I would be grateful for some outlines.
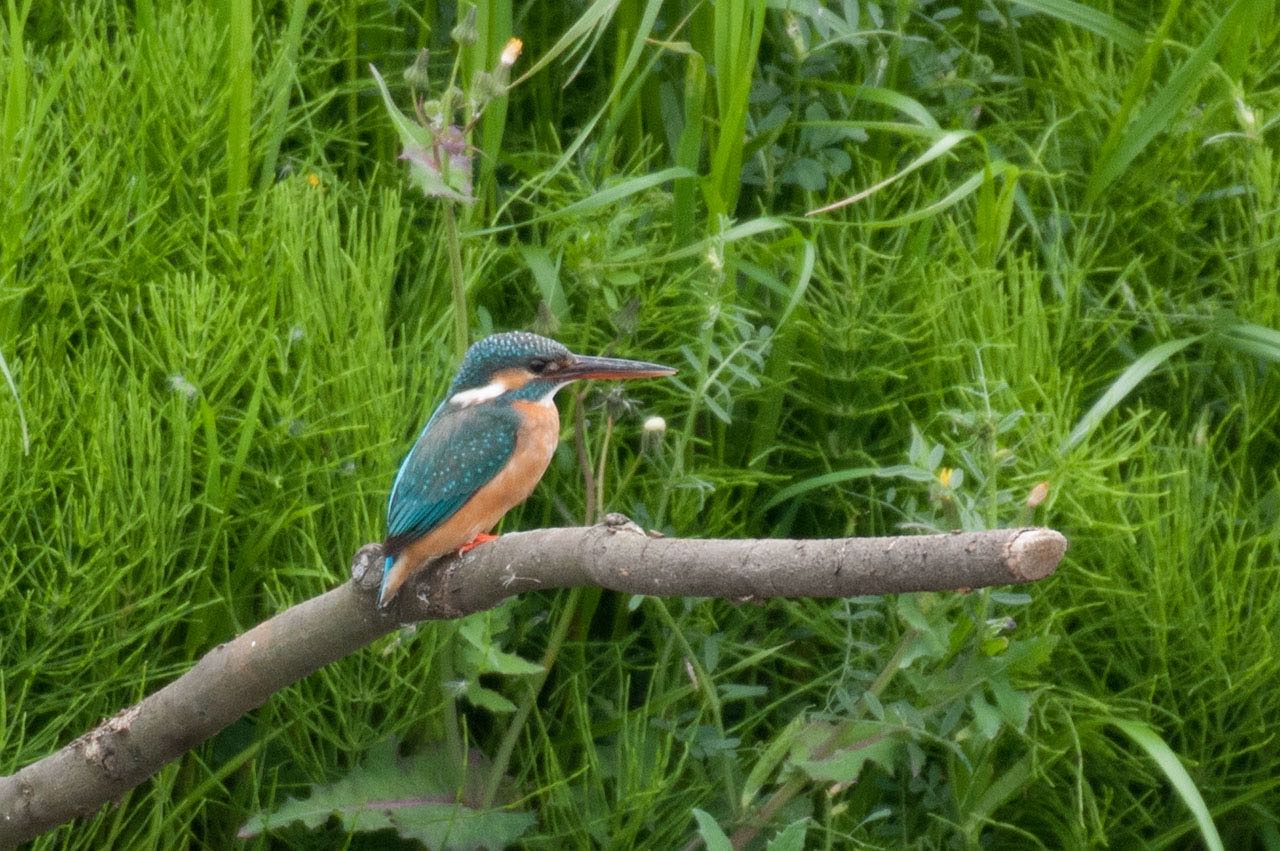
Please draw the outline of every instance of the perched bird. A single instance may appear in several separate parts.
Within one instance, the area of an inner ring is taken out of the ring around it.
[[[579,379],[624,379],[669,376],[677,370],[653,363],[575,355],[559,342],[530,333],[514,332],[488,336],[470,347],[449,389],[447,398],[438,406],[400,468],[388,497],[388,533],[383,545],[386,559],[378,606],[387,606],[410,575],[432,560],[495,539],[489,532],[505,513],[528,497],[548,466],[559,440],[559,418],[553,397],[564,385]]]

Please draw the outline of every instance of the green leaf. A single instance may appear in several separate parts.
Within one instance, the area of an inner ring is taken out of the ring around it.
[[[849,93],[859,98],[891,108],[910,118],[922,127],[935,131],[941,131],[939,123],[926,107],[917,100],[895,90],[856,84],[833,83],[833,85],[847,87]]]
[[[1112,718],[1109,722],[1142,748],[1161,770],[1191,812],[1199,827],[1201,836],[1209,851],[1223,851],[1224,847],[1203,797],[1177,756],[1164,740],[1148,725],[1132,720]]]
[[[397,757],[397,743],[392,739],[371,749],[360,766],[333,784],[314,787],[308,799],[291,799],[273,812],[255,814],[239,829],[239,838],[246,839],[298,822],[311,829],[321,826],[331,817],[336,817],[348,833],[393,829],[406,838],[416,839],[432,849],[503,849],[521,837],[536,821],[531,813],[506,809],[484,809],[479,805],[488,762],[473,752],[469,770],[450,763],[444,747],[429,746],[408,757]]]
[[[805,844],[805,840],[810,820],[806,817],[794,821],[771,838],[766,847],[766,851],[803,851]]]
[[[434,805],[396,811],[391,818],[401,836],[417,840],[432,849],[504,849],[510,846],[536,824],[536,817],[530,812],[490,810],[478,815],[472,815],[458,806]]]
[[[985,739],[990,740],[994,739],[998,733],[1001,725],[1001,716],[979,692],[970,695],[968,702],[976,725],[979,732]]]
[[[1021,606],[1031,603],[1034,598],[1030,595],[1022,592],[994,591],[990,594],[991,601],[1002,605]]]
[[[428,197],[440,197],[459,202],[473,201],[471,194],[471,157],[465,153],[466,144],[457,128],[446,128],[440,140],[433,139],[431,132],[406,116],[396,105],[385,82],[375,67],[371,63],[369,67],[376,82],[388,114],[400,137],[403,147],[402,158],[408,161],[411,181]],[[443,169],[436,159],[436,150],[443,154]]]
[[[809,723],[798,736],[792,754],[792,763],[814,781],[827,783],[856,781],[868,762],[879,764],[886,772],[893,773],[896,758],[901,748],[901,729],[870,721],[846,721],[837,726],[826,722],[815,721]]]
[[[821,164],[815,160],[807,157],[800,157],[791,163],[789,170],[785,173],[783,179],[783,183],[793,183],[806,191],[817,192],[823,190],[826,186],[826,174]]]
[[[803,715],[797,715],[771,741],[751,769],[744,783],[740,797],[740,805],[742,809],[748,808],[764,786],[773,776],[777,768],[792,749],[797,739],[806,727],[807,722]]]
[[[404,114],[395,103],[384,80],[374,65],[370,64],[369,68],[376,82],[388,114],[400,137],[402,145],[406,148],[413,146],[424,148],[429,147],[431,140],[428,131]]]
[[[494,636],[507,627],[503,622],[494,623],[494,619],[502,616],[495,612],[480,612],[463,619],[458,623],[458,634],[466,643],[462,648],[468,666],[466,670],[473,673],[495,673],[510,676],[524,676],[540,674],[544,671],[542,666],[500,649]]]
[[[499,714],[509,714],[516,710],[516,705],[499,693],[495,691],[482,686],[477,682],[472,680],[467,682],[462,692],[463,696],[471,703],[477,707]]]
[[[1006,678],[994,677],[988,681],[997,706],[1006,724],[1020,732],[1024,731],[1029,718],[1032,700],[1029,694],[1015,688]]]
[[[563,322],[568,319],[569,309],[559,274],[559,257],[553,262],[549,249],[542,247],[525,246],[521,245],[518,249],[526,265],[529,269],[539,290],[540,297],[557,321]]]
[[[900,668],[906,668],[921,658],[932,659],[941,658],[949,653],[949,643],[945,632],[946,622],[935,618],[931,618],[919,607],[919,600],[926,599],[915,595],[899,595],[895,601],[895,608],[899,617],[916,631],[916,638],[909,646],[900,659]]]
[[[510,676],[527,676],[540,674],[544,672],[544,668],[539,664],[526,660],[519,656],[503,651],[492,646],[486,649],[483,657],[484,671],[490,673],[495,673]]]
[[[700,809],[694,808],[692,812],[697,822],[699,835],[702,839],[706,851],[733,851],[733,847],[723,830],[711,815]]]
[[[985,656],[992,657],[1003,654],[1007,649],[1010,643],[1008,638],[1004,636],[996,636],[982,641],[980,650]]]

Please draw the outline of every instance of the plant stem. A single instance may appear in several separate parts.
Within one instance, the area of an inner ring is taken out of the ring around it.
[[[447,202],[442,204],[447,251],[449,259],[452,306],[454,323],[455,352],[459,360],[464,356],[469,343],[468,332],[468,318],[463,265],[457,221],[452,204]]]
[[[511,758],[517,739],[565,641],[583,592],[583,588],[574,588],[568,594],[540,663],[544,670],[532,678],[528,691],[518,707],[495,755],[486,784],[481,809],[491,806]]]
[[[585,417],[583,413],[584,393],[580,391],[575,394],[574,405],[574,433],[573,438],[575,453],[578,460],[583,479],[585,500],[584,523],[589,526],[595,523],[597,511],[596,484],[589,454],[585,441]]]
[[[649,598],[669,632],[680,646],[686,660],[693,672],[696,687],[701,692],[709,710],[717,733],[721,740],[726,738],[720,699],[716,692],[712,679],[699,660],[663,600],[656,598]],[[733,762],[727,750],[720,750],[717,755],[717,761],[721,770],[725,796],[731,815],[736,815],[736,807],[735,780],[733,772]]]
[[[605,473],[606,461],[614,424],[612,416],[606,416],[604,437],[599,452],[596,476],[596,495],[598,510],[603,511],[606,505],[605,490]],[[595,523],[595,518],[591,518],[586,521],[588,525]]]
[[[456,625],[451,625],[443,639],[438,643],[440,660],[439,669],[439,679],[442,701],[443,725],[446,749],[451,765],[459,767],[465,766],[465,757],[460,730],[455,693],[452,684],[455,677],[452,655],[457,635]]]
[[[733,849],[742,848],[753,840],[777,812],[808,785],[808,780],[798,772],[791,776],[761,807],[748,823],[737,829],[730,838]],[[900,668],[902,659],[919,634],[917,629],[909,629],[903,635],[893,655],[866,692],[876,697],[880,695]],[[862,713],[853,713],[836,727],[824,742],[813,751],[813,758],[821,758],[828,755],[840,745],[852,726],[861,719]]]

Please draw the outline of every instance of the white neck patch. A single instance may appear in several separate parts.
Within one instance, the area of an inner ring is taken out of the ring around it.
[[[500,381],[496,381],[486,385],[458,392],[449,399],[450,404],[461,408],[465,408],[495,399],[509,390],[506,384]]]
[[[556,385],[545,395],[538,400],[538,403],[550,407],[554,407],[554,397],[558,391],[571,382],[563,382]]]
[[[500,379],[480,387],[473,388],[456,393],[448,400],[449,404],[459,408],[465,408],[491,401],[514,389]],[[546,394],[538,399],[536,403],[553,408],[556,393],[570,382],[566,381],[553,386]]]

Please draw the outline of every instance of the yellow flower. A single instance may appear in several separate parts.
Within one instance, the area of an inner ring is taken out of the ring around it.
[[[942,467],[938,469],[937,478],[940,484],[945,488],[950,488],[954,472],[953,468]]]
[[[317,188],[321,185],[321,181],[318,175],[313,172],[307,174],[306,180],[309,186],[313,188]]]

